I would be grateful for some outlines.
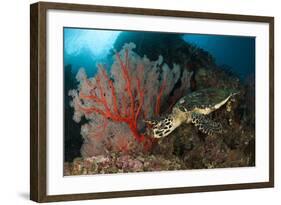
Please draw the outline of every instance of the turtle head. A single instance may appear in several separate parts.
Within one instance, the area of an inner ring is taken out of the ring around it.
[[[173,126],[173,119],[169,116],[168,116],[161,119],[151,120],[144,120],[144,121],[146,124],[146,134],[154,138],[162,138],[168,135],[175,129]]]
[[[155,120],[143,120],[146,125],[145,128],[145,135],[153,138],[157,138],[154,136],[155,130],[155,126],[158,122]]]

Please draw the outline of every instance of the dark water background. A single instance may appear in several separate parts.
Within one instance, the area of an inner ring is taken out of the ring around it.
[[[184,34],[182,37],[185,41],[191,44],[203,49],[211,54],[215,59],[216,64],[222,67],[229,69],[240,77],[241,81],[242,80],[255,73],[255,37],[229,36],[199,34]],[[72,65],[72,72],[75,73],[80,67],[84,67],[90,76],[96,72],[96,63],[103,63],[108,64],[108,60],[106,58],[111,50],[114,49],[114,43],[121,31],[99,30],[87,29],[65,28],[64,31],[64,65]],[[137,33],[144,33],[142,32],[134,32]]]

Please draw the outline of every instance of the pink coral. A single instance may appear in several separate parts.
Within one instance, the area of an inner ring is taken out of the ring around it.
[[[98,72],[93,78],[87,78],[84,69],[80,69],[76,77],[80,84],[77,90],[71,90],[70,94],[73,98],[72,106],[74,107],[74,120],[78,123],[83,115],[89,122],[82,126],[81,133],[84,138],[84,143],[81,149],[82,156],[87,157],[106,153],[108,151],[126,152],[142,150],[144,148],[149,148],[149,139],[138,131],[144,127],[142,120],[144,118],[150,118],[161,113],[161,107],[165,101],[163,99],[167,98],[180,77],[180,68],[176,64],[172,70],[166,65],[161,57],[156,61],[151,61],[145,56],[142,58],[133,52],[134,44],[125,44],[122,50],[114,56],[115,58],[109,73],[103,65],[98,65]],[[184,87],[189,87],[189,85],[184,85]],[[188,75],[182,77],[188,78]]]
[[[95,84],[94,84],[86,78],[85,82],[89,88],[88,93],[79,92],[79,98],[75,98],[78,100],[77,104],[82,112],[85,112],[86,114],[97,113],[107,119],[117,122],[121,122],[126,123],[129,127],[136,140],[140,142],[144,140],[144,136],[139,134],[137,128],[137,123],[142,107],[144,99],[144,93],[143,89],[140,84],[140,79],[136,75],[137,91],[137,96],[134,96],[132,91],[133,91],[131,82],[134,81],[129,74],[128,59],[128,51],[126,51],[125,62],[121,60],[119,53],[115,54],[120,65],[122,76],[125,83],[124,91],[125,91],[120,105],[118,105],[115,87],[112,81],[108,76],[106,71],[102,65],[99,65],[99,72],[95,78]],[[84,105],[80,100],[90,100],[94,103],[90,106]],[[108,84],[105,87],[109,88],[109,94],[107,94],[102,82],[101,81]],[[129,102],[126,102],[125,94],[129,98]],[[105,95],[110,95],[110,101]],[[106,123],[104,123],[102,128],[106,127]],[[95,105],[97,104],[101,105],[101,107]],[[109,100],[112,104],[108,103]]]

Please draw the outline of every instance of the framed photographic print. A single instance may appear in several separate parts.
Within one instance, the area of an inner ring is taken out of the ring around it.
[[[31,119],[31,171],[30,194],[32,201],[43,202],[183,193],[274,187],[274,17],[163,10],[39,2],[31,5],[30,33],[31,91],[30,115]]]

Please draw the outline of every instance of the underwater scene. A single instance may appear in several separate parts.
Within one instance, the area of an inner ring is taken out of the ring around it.
[[[64,149],[64,176],[140,172],[242,167],[255,166],[255,37],[172,33],[159,32],[107,30],[65,27],[63,32],[64,38]]]

